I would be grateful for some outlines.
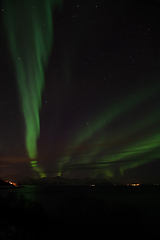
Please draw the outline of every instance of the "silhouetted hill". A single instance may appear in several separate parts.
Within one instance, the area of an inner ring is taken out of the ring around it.
[[[27,177],[25,177],[17,174],[15,175],[10,175],[4,176],[1,178],[5,181],[9,181],[17,183],[21,185],[46,185],[44,184],[51,185],[95,185],[112,186],[112,184],[105,179],[95,179],[89,178],[79,179],[77,178],[69,179],[57,176],[53,178],[47,177],[35,179]]]

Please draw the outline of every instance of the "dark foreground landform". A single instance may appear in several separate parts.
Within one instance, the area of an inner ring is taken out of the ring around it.
[[[82,187],[69,188],[70,193],[67,195],[67,186],[64,192],[64,188],[56,187],[57,191],[62,191],[61,197],[58,197],[53,204],[54,208],[47,212],[41,203],[27,199],[22,195],[18,195],[14,193],[10,193],[5,197],[0,194],[0,239],[51,239],[56,237],[56,235],[63,238],[63,235],[76,238],[81,236],[92,237],[98,233],[99,238],[106,236],[119,237],[137,237],[137,236],[145,238],[152,237],[159,237],[160,232],[159,225],[159,219],[160,209],[159,205],[160,195],[160,187],[154,187],[150,188],[144,187],[143,189],[139,187],[132,191],[133,187],[110,187],[105,190],[102,188],[97,188],[97,190],[90,190],[92,189],[96,189],[96,187],[86,187],[84,191]],[[141,199],[143,193],[145,198],[144,205]]]
[[[99,185],[112,186],[113,184],[109,182],[105,179],[97,179],[89,178],[79,179],[77,178],[69,179],[57,176],[52,178],[50,177],[36,178],[38,179],[27,177],[25,177],[18,174],[13,174],[15,175],[7,175],[0,178],[4,180],[2,181],[8,181],[16,183],[20,185],[70,185],[74,186],[81,185]]]

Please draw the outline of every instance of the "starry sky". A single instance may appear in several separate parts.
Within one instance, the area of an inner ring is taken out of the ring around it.
[[[160,81],[160,1],[106,0],[52,0],[50,5],[45,7],[44,1],[30,0],[25,4],[19,4],[19,0],[15,0],[15,4],[6,4],[0,0],[0,64],[1,68],[0,75],[0,176],[18,173],[22,175],[35,177],[42,176],[54,177],[55,176],[85,178],[83,177],[105,178],[112,182],[121,183],[135,182],[148,183],[155,183],[160,182],[160,145],[160,101],[159,97]],[[24,98],[25,89],[27,89],[28,97]],[[30,122],[32,118],[36,119],[32,126]],[[37,105],[35,107],[35,95],[38,96],[36,101]],[[41,31],[37,38],[37,31]],[[34,141],[30,133],[35,136]],[[26,114],[23,108],[28,109]]]

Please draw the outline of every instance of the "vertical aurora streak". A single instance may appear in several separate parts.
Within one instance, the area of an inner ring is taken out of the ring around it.
[[[35,1],[27,0],[8,0],[4,2],[4,12],[5,10],[4,21],[8,36],[11,53],[15,66],[19,92],[20,106],[24,117],[26,130],[25,139],[27,152],[30,159],[35,159],[37,156],[37,146],[36,142],[40,134],[40,130],[39,111],[41,107],[41,96],[44,86],[44,69],[46,66],[51,49],[53,40],[52,13],[52,8],[54,4],[61,4],[62,0],[40,0],[42,1],[34,0]],[[30,162],[34,170],[38,172],[41,176],[45,176],[35,160]]]

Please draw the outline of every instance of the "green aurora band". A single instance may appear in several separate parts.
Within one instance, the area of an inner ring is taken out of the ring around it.
[[[44,68],[46,67],[49,55],[50,54],[53,40],[52,11],[55,4],[61,5],[62,1],[60,0],[8,0],[4,0],[4,23],[5,23],[8,36],[11,53],[15,65],[17,81],[19,90],[19,94],[21,109],[24,116],[26,129],[26,135],[25,139],[27,152],[30,159],[35,159],[37,156],[37,147],[36,142],[40,134],[40,127],[39,112],[41,105],[41,94],[44,87]],[[40,167],[39,168],[35,160],[31,162],[33,169],[39,173],[41,177],[45,176]]]
[[[59,177],[64,172],[87,170],[92,170],[92,177],[94,169],[95,169],[94,177],[103,173],[107,178],[111,178],[115,176],[114,170],[114,166],[119,166],[120,174],[123,175],[124,171],[141,165],[154,160],[160,157],[160,153],[158,151],[160,136],[158,127],[158,132],[152,131],[146,133],[146,129],[153,126],[157,126],[160,119],[160,112],[154,109],[148,114],[143,115],[141,118],[139,117],[133,122],[125,127],[120,133],[110,138],[104,135],[103,130],[110,127],[110,124],[115,124],[117,119],[119,119],[129,112],[134,110],[144,104],[152,98],[153,94],[157,94],[159,91],[159,86],[152,84],[154,85],[145,88],[132,93],[135,97],[133,101],[130,101],[131,95],[128,96],[116,104],[110,107],[90,123],[82,133],[78,134],[74,141],[69,144],[66,152],[68,152],[67,156],[61,158],[59,162]],[[88,144],[97,133],[97,144]]]

